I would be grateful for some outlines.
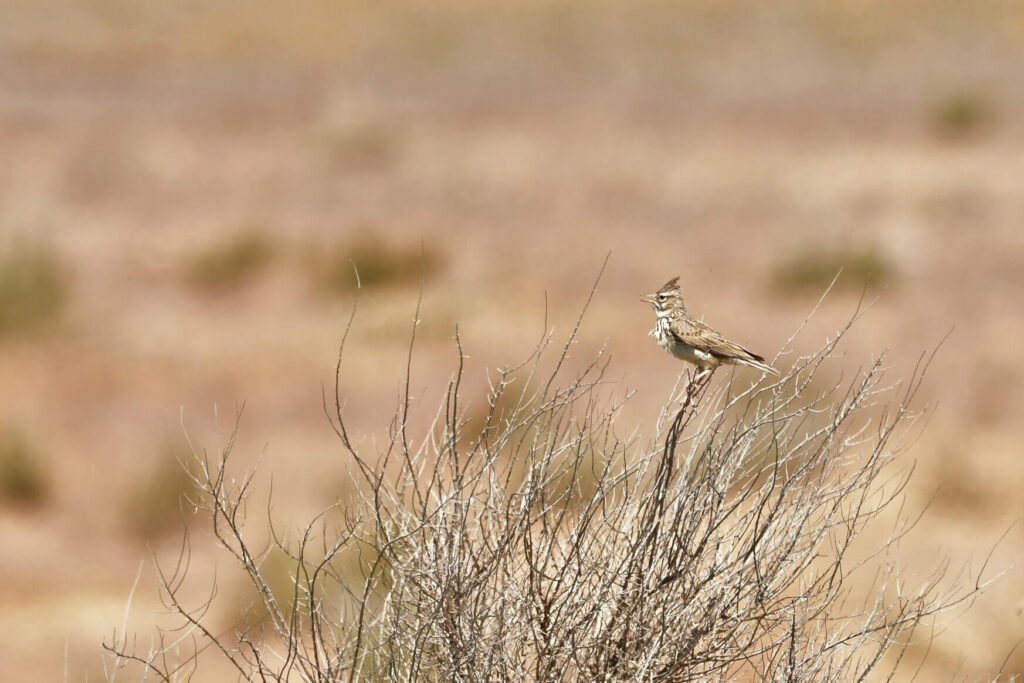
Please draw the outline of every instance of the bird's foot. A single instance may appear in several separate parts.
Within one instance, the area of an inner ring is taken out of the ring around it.
[[[702,368],[698,368],[697,372],[694,375],[691,384],[696,388],[701,387],[709,381],[714,371],[715,367],[706,367]]]

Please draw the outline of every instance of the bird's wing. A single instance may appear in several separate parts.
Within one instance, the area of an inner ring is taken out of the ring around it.
[[[674,336],[681,342],[719,357],[752,360],[763,363],[764,358],[727,339],[717,331],[701,321],[695,319],[677,320],[670,328]]]

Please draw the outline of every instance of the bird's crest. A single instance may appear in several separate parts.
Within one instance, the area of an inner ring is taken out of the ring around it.
[[[678,293],[680,292],[680,288],[678,283],[679,277],[677,276],[668,281],[659,291],[659,293],[669,293],[673,292]]]

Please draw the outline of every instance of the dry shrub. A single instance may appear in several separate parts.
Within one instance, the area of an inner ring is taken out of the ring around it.
[[[349,461],[359,497],[338,529],[313,519],[297,539],[273,534],[272,546],[292,577],[289,600],[263,571],[262,556],[244,529],[244,511],[252,474],[237,480],[227,472],[233,439],[214,459],[199,458],[202,505],[222,546],[244,570],[266,614],[265,629],[224,634],[210,628],[214,598],[193,606],[182,603],[188,562],[161,571],[166,604],[181,621],[178,631],[158,631],[147,648],[124,633],[108,643],[113,673],[134,663],[139,678],[184,679],[198,666],[198,652],[211,645],[246,680],[782,680],[851,680],[895,669],[912,633],[927,633],[937,615],[967,606],[988,583],[985,566],[970,576],[948,574],[945,562],[919,583],[910,584],[896,556],[900,539],[913,525],[900,522],[869,538],[863,532],[899,502],[911,469],[898,461],[916,416],[909,406],[921,382],[919,370],[903,381],[887,381],[881,358],[847,380],[823,381],[848,327],[774,377],[749,385],[725,373],[698,385],[683,375],[652,435],[623,437],[618,410],[631,394],[605,380],[608,363],[600,353],[585,368],[570,372],[566,361],[580,322],[562,345],[545,336],[526,363],[496,371],[488,416],[468,422],[463,406],[462,348],[456,334],[458,363],[432,425],[424,434],[410,434],[409,379],[384,442],[355,441],[343,410],[341,352],[333,399],[324,404]],[[339,570],[335,561],[351,552],[363,559],[358,577]],[[807,394],[815,378],[824,389]],[[506,390],[526,400],[505,400]]]

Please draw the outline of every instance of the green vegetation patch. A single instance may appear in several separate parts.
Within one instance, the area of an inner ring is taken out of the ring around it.
[[[821,295],[838,274],[835,290],[855,291],[859,292],[891,284],[895,276],[895,267],[876,247],[866,246],[853,248],[809,248],[799,251],[776,267],[772,275],[772,288],[777,292],[788,295],[799,295],[804,294]]]
[[[59,318],[67,302],[70,278],[66,269],[52,249],[42,244],[25,241],[16,241],[0,251],[0,338],[23,332],[34,331]]]
[[[331,250],[321,263],[320,271],[323,288],[329,293],[342,294],[355,290],[357,286],[356,270],[358,270],[358,285],[364,288],[371,288],[395,285],[406,285],[420,282],[421,278],[428,280],[440,271],[443,259],[439,250],[434,246],[422,245],[418,242],[401,244],[388,242],[374,236],[365,236]]]
[[[0,501],[28,505],[36,505],[41,503],[47,498],[49,491],[49,483],[38,450],[31,445],[22,434],[12,430],[5,430],[0,436]]]
[[[186,276],[191,285],[203,289],[224,289],[238,284],[270,264],[276,253],[275,246],[265,234],[257,231],[245,231],[192,257],[186,265]]]
[[[940,136],[949,139],[964,139],[978,134],[990,125],[994,119],[994,107],[988,98],[976,93],[962,91],[950,94],[934,103],[930,116],[932,129]]]

